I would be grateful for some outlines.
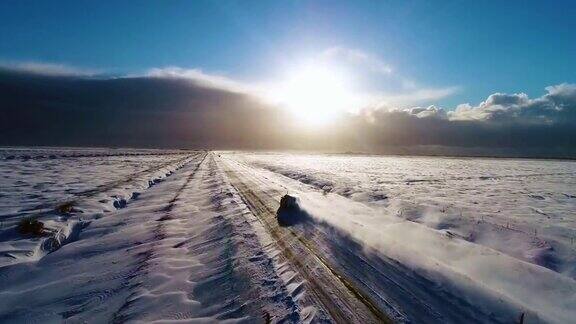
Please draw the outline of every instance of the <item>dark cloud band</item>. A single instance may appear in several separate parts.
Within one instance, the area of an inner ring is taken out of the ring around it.
[[[39,145],[163,147],[239,149],[309,149],[351,151],[364,151],[375,153],[498,155],[553,157],[576,157],[576,85],[563,84],[547,88],[547,95],[532,100],[523,94],[494,94],[478,106],[462,105],[450,112],[435,107],[404,109],[380,109],[364,110],[360,114],[344,116],[331,125],[314,129],[302,126],[285,111],[269,106],[253,96],[205,85],[186,78],[162,77],[103,78],[68,75],[46,75],[3,69],[0,73],[0,145]]]

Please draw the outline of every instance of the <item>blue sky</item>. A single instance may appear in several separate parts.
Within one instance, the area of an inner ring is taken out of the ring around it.
[[[27,62],[52,63],[97,70],[115,74],[137,74],[152,68],[175,66],[187,69],[196,69],[251,83],[272,80],[295,62],[336,52],[342,57],[360,53],[372,67],[382,65],[390,68],[391,73],[363,72],[361,83],[372,92],[382,91],[389,95],[395,91],[411,93],[408,88],[415,90],[438,90],[442,94],[424,99],[423,104],[435,104],[449,108],[465,102],[476,104],[494,92],[524,92],[533,97],[542,95],[545,86],[576,81],[576,1],[273,1],[6,1],[0,2],[0,59],[5,62]]]

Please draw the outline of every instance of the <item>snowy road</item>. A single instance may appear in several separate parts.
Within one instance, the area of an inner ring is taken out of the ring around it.
[[[10,158],[8,163],[20,159],[24,176],[4,175],[4,187],[22,178],[31,183],[39,176],[54,181],[59,175],[64,186],[76,185],[77,174],[74,164],[90,163],[101,171],[114,170],[106,181],[87,178],[77,190],[60,190],[32,199],[21,209],[8,190],[0,215],[5,223],[0,240],[0,322],[211,322],[216,321],[247,322],[424,323],[512,323],[523,317],[526,323],[552,322],[564,323],[574,316],[576,284],[573,279],[532,263],[526,262],[439,230],[397,217],[383,217],[381,209],[341,194],[328,193],[321,188],[251,164],[233,154],[198,151],[165,155],[134,152],[128,157],[86,152],[65,159],[75,159],[49,173],[44,165],[56,166],[47,152],[40,158]],[[52,237],[21,237],[15,230],[17,219],[33,214],[63,236],[55,248],[32,252]],[[276,217],[280,197],[287,192],[299,196],[302,211],[296,224],[287,227],[279,226]],[[73,202],[74,210],[65,215],[57,215],[51,210],[64,202]],[[151,161],[127,171],[117,168],[132,161]],[[25,176],[33,168],[42,174]]]
[[[384,313],[365,295],[340,273],[316,251],[311,242],[294,230],[283,228],[277,224],[275,211],[279,206],[278,202],[282,194],[270,195],[255,188],[254,183],[244,177],[242,173],[235,171],[228,166],[227,171],[230,181],[254,214],[264,226],[275,242],[282,256],[280,262],[288,265],[300,276],[298,286],[305,287],[314,303],[322,307],[336,323],[347,323],[351,322],[364,323],[391,322],[388,316]]]
[[[75,322],[169,321],[198,319],[204,321],[231,319],[239,320],[292,319],[297,322],[301,313],[281,282],[249,224],[242,215],[245,211],[245,206],[238,204],[211,154],[197,154],[194,159],[164,181],[143,192],[123,209],[94,221],[80,234],[77,240],[35,262],[22,263],[0,268],[0,322],[44,322],[65,320]]]

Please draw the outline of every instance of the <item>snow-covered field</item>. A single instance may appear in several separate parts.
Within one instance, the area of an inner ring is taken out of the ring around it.
[[[289,154],[235,154],[235,158],[255,167],[265,169],[312,186],[328,193],[336,194],[367,205],[377,210],[457,235],[468,241],[491,247],[516,258],[543,266],[570,277],[576,279],[576,188],[576,163],[571,161],[517,160],[500,159],[413,157],[391,157]]]
[[[301,154],[227,152],[226,158],[252,175],[265,180],[263,186],[271,186],[300,196],[303,208],[317,221],[350,237],[368,255],[392,258],[432,281],[443,290],[457,295],[472,304],[487,308],[486,312],[496,314],[500,302],[504,301],[517,310],[505,309],[502,313],[535,311],[527,319],[537,317],[542,321],[571,322],[576,316],[576,285],[575,279],[576,253],[576,163],[569,161],[440,158],[432,157],[395,157]],[[356,277],[361,270],[353,269],[350,275]],[[399,311],[398,318],[412,317]],[[351,244],[346,241],[334,244]]]
[[[118,149],[0,148],[0,322],[103,322],[150,321],[328,322],[509,323],[522,320],[526,323],[570,323],[576,318],[576,162],[562,161],[271,153],[180,151]],[[287,193],[297,196],[300,209],[289,226],[279,226],[275,216],[280,197]],[[19,234],[18,224],[25,218],[35,218],[46,226],[43,235]]]
[[[186,162],[188,155],[175,151],[152,151],[85,149],[7,149],[0,149],[0,266],[38,258],[53,250],[74,235],[93,218],[99,218],[105,213],[123,207],[130,198],[162,179]],[[40,217],[50,229],[51,234],[40,240],[19,238],[14,228],[22,219],[28,217]],[[62,210],[68,206],[70,210]]]

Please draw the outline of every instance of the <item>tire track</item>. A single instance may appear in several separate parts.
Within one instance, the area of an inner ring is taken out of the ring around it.
[[[181,185],[185,177],[195,166],[191,165],[181,172],[175,173],[170,181],[163,183],[149,191],[133,204],[113,217],[109,217],[95,221],[91,231],[64,251],[58,251],[41,263],[31,266],[23,265],[27,271],[20,271],[21,267],[12,267],[0,268],[0,276],[5,279],[0,281],[0,303],[9,302],[17,306],[0,315],[0,322],[20,322],[24,319],[36,322],[126,322],[131,317],[117,311],[122,308],[129,309],[134,304],[137,291],[145,284],[145,274],[153,274],[157,249],[154,243],[163,239],[164,232],[158,226],[162,222],[156,222],[161,204],[171,203],[173,194]],[[40,298],[25,299],[27,289],[33,289]],[[190,163],[198,163],[200,155],[196,155]],[[147,207],[150,203],[155,204],[151,208]]]
[[[275,221],[275,209],[262,200],[258,195],[243,182],[233,170],[227,168],[226,172],[231,182],[246,204],[276,241],[285,258],[302,277],[306,280],[305,284],[318,303],[328,312],[335,322],[340,323],[356,322],[361,323],[392,323],[391,319],[378,308],[371,300],[335,269],[316,251],[312,244],[292,230],[279,227]]]
[[[345,274],[340,277],[350,283],[353,290],[358,291],[379,310],[384,311],[394,320],[405,322],[417,322],[436,321],[456,323],[503,322],[491,313],[456,295],[438,287],[434,283],[395,260],[383,256],[373,257],[365,253],[364,249],[356,242],[330,225],[321,222],[316,224],[307,223],[301,228],[279,228],[288,231],[305,245],[332,269],[336,269],[335,273]],[[267,222],[272,226],[278,226],[274,215],[278,205],[279,197],[289,190],[281,183],[275,183],[272,187],[262,178],[242,175],[251,173],[250,167],[227,159],[229,172],[253,192],[266,208],[269,215]],[[256,191],[259,187],[270,188],[270,191]],[[325,246],[330,248],[322,250]]]
[[[77,240],[81,232],[90,225],[90,220],[80,218],[76,216],[84,212],[75,206],[99,194],[110,191],[120,186],[131,183],[148,174],[152,174],[172,165],[176,167],[165,176],[170,176],[175,171],[196,159],[200,152],[191,155],[187,155],[178,159],[172,159],[135,173],[126,178],[108,183],[97,187],[93,189],[76,194],[75,198],[50,204],[44,204],[26,212],[21,212],[14,215],[4,215],[2,221],[6,229],[3,231],[11,231],[15,233],[18,220],[33,217],[41,220],[57,217],[59,218],[58,226],[46,229],[44,235],[37,241],[36,248],[29,250],[20,250],[0,251],[0,256],[10,260],[0,266],[7,266],[33,259],[38,260],[42,258],[47,254],[52,253],[65,245]],[[124,199],[114,200],[113,205],[116,209],[125,208],[128,198]],[[148,188],[157,183],[156,179],[152,180],[148,179]],[[17,234],[9,234],[7,238]],[[25,256],[19,258],[18,255]]]
[[[140,258],[135,269],[131,274],[125,286],[129,287],[132,291],[121,306],[116,310],[112,316],[112,323],[123,323],[131,319],[134,314],[129,314],[130,306],[138,301],[141,288],[146,280],[142,280],[148,273],[148,269],[152,266],[151,262],[160,254],[156,249],[156,244],[168,237],[165,228],[165,221],[172,219],[170,214],[176,202],[184,190],[190,183],[201,166],[204,162],[209,153],[204,151],[204,155],[187,177],[183,184],[175,193],[173,197],[168,201],[167,205],[160,210],[166,214],[155,220],[158,222],[152,231],[152,238],[148,243],[149,248],[138,254]]]
[[[89,198],[101,193],[111,190],[122,185],[128,184],[133,181],[137,178],[145,175],[149,173],[153,173],[158,171],[171,165],[178,165],[177,170],[193,160],[194,157],[201,153],[197,153],[193,155],[188,155],[182,158],[175,161],[173,160],[156,165],[144,170],[134,173],[130,175],[124,179],[113,181],[96,187],[96,188],[83,191],[75,194],[75,199],[65,201],[59,203],[60,206],[65,205],[72,205],[78,202],[78,198]]]

